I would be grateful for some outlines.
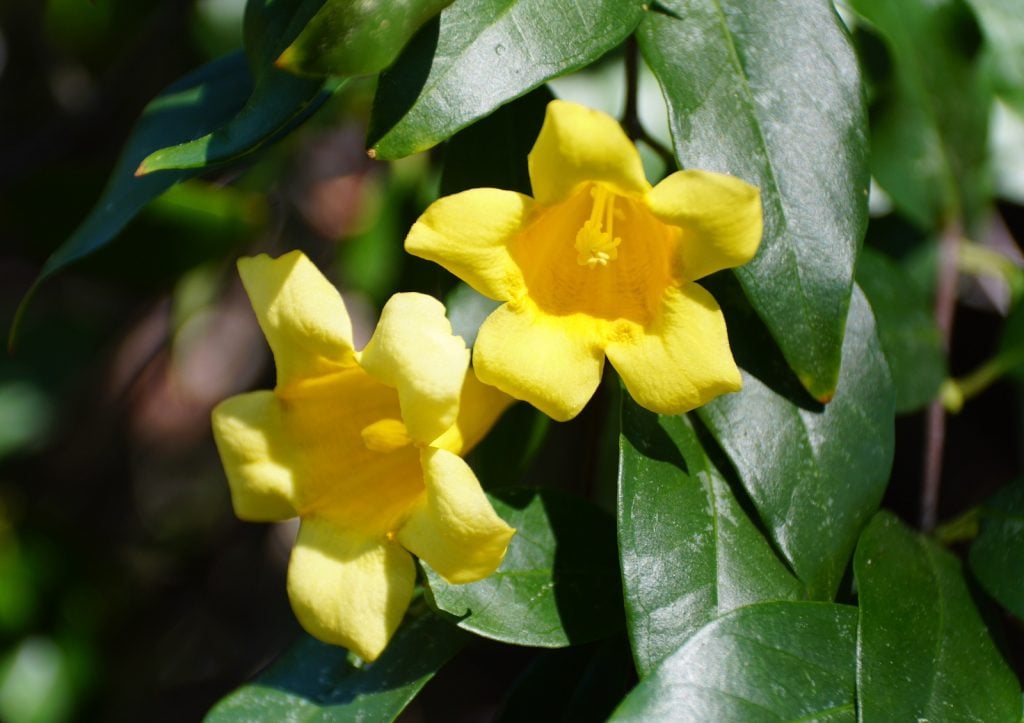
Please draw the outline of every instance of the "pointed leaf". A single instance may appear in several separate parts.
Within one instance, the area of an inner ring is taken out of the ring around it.
[[[197,169],[161,173],[146,177],[136,177],[134,173],[141,160],[151,152],[161,147],[201,136],[228,120],[243,106],[253,84],[243,53],[236,53],[211,62],[176,81],[147,105],[128,139],[107,184],[93,209],[67,240],[53,252],[19,306],[11,332],[12,339],[32,297],[42,282],[65,267],[105,246],[153,199],[178,182],[197,175]]]
[[[754,307],[767,325],[800,380],[816,399],[830,398],[838,380],[844,324],[851,290],[856,253],[866,228],[868,183],[866,125],[858,67],[846,33],[830,4],[819,0],[779,0],[769,3],[746,0],[666,0],[658,4],[665,12],[649,12],[638,32],[641,51],[660,83],[669,108],[670,126],[677,155],[683,166],[731,173],[761,188],[765,227],[761,248],[753,261],[735,271]]]
[[[898,209],[917,224],[930,229],[943,227],[951,218],[966,216],[968,222],[979,212],[988,188],[985,170],[986,140],[991,94],[977,48],[969,39],[972,22],[969,12],[960,0],[850,0],[849,6],[864,17],[882,37],[890,53],[893,78],[883,80],[872,109],[872,172]]]
[[[1016,107],[1020,113],[1024,113],[1024,17],[1018,0],[966,0],[975,13],[990,47],[993,57],[996,90]]]
[[[277,60],[277,65],[291,72],[316,75],[356,76],[377,73],[392,63],[402,48],[420,27],[453,0],[364,0],[360,2],[349,0],[327,0],[294,41]]]
[[[966,586],[958,560],[932,542],[906,528],[891,513],[881,512],[868,525],[858,545],[854,565],[859,599],[858,692],[860,719],[865,722],[903,720],[971,720],[1016,723],[1020,713],[1020,686],[995,647]]]
[[[706,626],[666,660],[628,695],[611,719],[615,721],[761,721],[776,720],[855,721],[854,692],[857,609],[833,604],[801,602],[772,602],[742,608]]]
[[[834,400],[822,406],[807,397],[792,378],[786,378],[781,360],[772,365],[770,341],[759,335],[755,318],[730,315],[728,321],[731,340],[743,371],[743,391],[721,397],[698,412],[732,461],[766,528],[814,599],[831,599],[835,594],[861,529],[879,505],[887,482],[893,456],[894,432],[894,396],[889,372],[878,341],[871,309],[857,288],[851,302],[843,351],[843,365]]]
[[[522,95],[551,78],[585,66],[622,42],[634,29],[644,13],[641,0],[581,0],[553,3],[546,0],[457,0],[440,13],[439,21],[428,23],[407,46],[393,66],[381,75],[372,113],[369,136],[370,145],[379,159],[394,159],[430,148],[503,104]]]
[[[774,554],[770,546],[743,511],[723,477],[707,457],[688,417],[660,417],[637,406],[627,394],[623,396],[618,512],[619,545],[627,621],[637,669],[643,677],[705,624],[737,607],[761,601],[800,598],[803,589]]]
[[[879,251],[865,247],[859,257],[856,274],[857,282],[869,301],[875,316],[880,342],[891,371],[896,394],[896,413],[910,413],[922,408],[936,397],[940,386],[946,377],[946,367],[941,334],[925,298],[906,271]]]
[[[243,107],[229,120],[207,134],[184,143],[163,147],[150,154],[139,164],[136,174],[143,175],[166,169],[199,168],[232,160],[256,150],[267,142],[307,117],[342,85],[338,82],[324,83],[323,79],[298,77],[274,67],[273,62],[282,47],[298,30],[314,9],[308,0],[279,0],[273,3],[251,0],[246,7],[245,26],[246,50],[255,81],[251,94]]]
[[[305,636],[254,681],[241,687],[218,702],[206,717],[206,723],[239,723],[258,720],[306,723],[348,720],[389,721],[395,718],[434,675],[471,637],[430,612],[419,617],[407,619],[399,629],[381,657],[373,663],[357,667],[350,661],[348,651]]]
[[[1019,618],[1024,619],[1024,482],[1018,481],[1001,490],[981,507],[981,530],[970,550],[969,562],[971,570],[988,593]]]
[[[440,610],[459,617],[459,627],[493,639],[515,644],[542,647],[563,647],[602,638],[623,627],[621,593],[615,562],[615,542],[612,521],[605,513],[588,502],[551,489],[512,488],[490,495],[496,512],[517,531],[499,570],[482,581],[461,585],[448,584],[422,561],[432,603]]]

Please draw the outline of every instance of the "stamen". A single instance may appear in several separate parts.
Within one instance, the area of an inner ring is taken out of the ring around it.
[[[621,238],[613,237],[613,224],[615,219],[622,219],[622,211],[614,209],[615,195],[601,186],[596,185],[591,188],[590,193],[594,200],[591,214],[577,233],[574,248],[578,252],[577,263],[582,266],[587,266],[592,269],[598,266],[606,266],[608,262],[617,259],[617,249],[621,242]]]

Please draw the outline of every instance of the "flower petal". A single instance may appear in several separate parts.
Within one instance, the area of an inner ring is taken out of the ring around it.
[[[274,521],[287,519],[296,515],[296,498],[292,466],[283,452],[288,448],[282,425],[281,412],[277,398],[271,391],[259,391],[232,397],[220,403],[212,412],[213,433],[229,483],[234,511],[239,518],[251,521]]]
[[[411,228],[405,242],[405,248],[409,253],[438,263],[482,294],[497,300],[506,300],[514,297],[522,286],[522,275],[507,250],[507,242],[524,227],[534,208],[534,202],[530,197],[509,191],[481,187],[442,198],[432,203]]]
[[[592,328],[593,320],[581,314],[559,317],[544,314],[529,301],[514,309],[509,303],[499,307],[481,325],[473,352],[474,370],[481,381],[496,387],[516,398],[525,400],[558,421],[565,421],[577,415],[587,403],[599,385],[603,368],[604,354],[596,342]]]
[[[639,154],[635,146],[615,120],[606,114],[569,101],[554,100],[548,104],[544,122],[535,144],[528,157],[529,171],[534,198],[541,204],[547,206],[568,198],[581,182],[604,182],[623,195],[645,194],[651,187],[646,179]]]
[[[302,520],[288,570],[288,592],[292,607],[302,626],[313,636],[325,642],[346,647],[368,661],[376,659],[384,649],[404,616],[412,597],[415,575],[415,566],[409,554],[398,545],[383,538],[359,536],[321,519]]]
[[[446,450],[429,447],[421,450],[426,490],[423,498],[403,527],[397,533],[398,540],[409,550],[425,561],[449,582],[459,584],[477,581],[493,573],[499,566],[515,531],[496,514],[469,466],[458,456]]]
[[[481,383],[472,369],[467,372],[460,399],[459,412],[455,424],[442,435],[432,442],[430,446],[446,449],[458,455],[465,455],[483,438],[504,412],[515,400],[495,387]]]
[[[238,259],[239,272],[261,327],[273,352],[277,369],[277,381],[279,388],[295,381],[332,372],[354,363],[351,323],[346,309],[338,291],[302,252],[294,251],[274,259],[264,254],[254,257]]]
[[[667,289],[661,316],[644,333],[628,341],[612,341],[606,348],[607,357],[621,377],[629,393],[641,406],[661,414],[679,414],[703,405],[718,395],[740,390],[741,378],[730,350],[724,317],[717,303],[710,293],[696,284],[689,283],[680,288]]]
[[[733,176],[697,170],[675,172],[662,181],[646,195],[646,202],[653,214],[666,223],[680,227],[683,232],[680,249],[683,278],[696,280],[721,269],[743,265],[752,259],[758,248],[762,235],[762,208],[758,189]]]
[[[396,293],[386,304],[374,334],[359,358],[364,370],[379,381],[397,389],[403,420],[411,438],[424,443],[433,441],[455,423],[459,407],[459,399],[469,361],[469,351],[461,337],[454,336],[443,305],[433,297],[416,293]]]

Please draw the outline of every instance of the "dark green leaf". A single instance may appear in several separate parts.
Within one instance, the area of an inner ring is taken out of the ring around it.
[[[501,107],[490,115],[457,133],[446,145],[440,195],[445,196],[473,188],[491,187],[531,194],[531,188],[528,170],[527,157],[541,129],[547,105],[553,96],[547,86],[542,86],[530,93]]]
[[[891,371],[896,394],[896,412],[901,413],[915,412],[936,397],[939,387],[947,376],[941,334],[928,307],[927,301],[907,272],[883,254],[870,248],[864,248],[858,261],[856,277],[874,312],[880,342]]]
[[[217,703],[207,716],[206,723],[228,723],[247,721],[289,721],[295,723],[342,721],[391,721],[398,715],[424,685],[471,637],[430,612],[418,618],[405,620],[379,660],[359,668],[350,663],[347,650],[325,644],[306,635],[271,667],[252,682],[243,686]]]
[[[1016,722],[1020,713],[1020,689],[1015,677],[999,655],[972,600],[956,558],[927,539],[910,531],[888,512],[881,512],[867,526],[857,548],[854,564],[860,606],[858,692],[860,719],[865,722],[903,720],[967,720]]]
[[[622,42],[632,32],[644,13],[641,0],[581,0],[553,3],[546,0],[457,0],[440,13],[439,21],[429,22],[409,44],[392,67],[381,75],[371,119],[369,141],[378,158],[393,159],[430,148],[503,104],[526,93],[551,78],[585,66]]]
[[[1024,619],[1024,482],[1018,481],[997,492],[981,509],[981,532],[971,547],[969,559],[970,568],[986,591],[1019,618]]]
[[[857,615],[855,608],[833,604],[800,602],[762,603],[737,610],[707,625],[638,685],[623,702],[611,720],[660,721],[758,721],[777,720],[854,721],[855,658]]]
[[[453,0],[363,0],[357,3],[350,0],[327,0],[277,62],[278,66],[292,72],[319,75],[353,76],[377,73],[392,63],[402,48],[420,27]]]
[[[886,485],[893,456],[894,396],[889,372],[877,338],[871,308],[856,286],[847,319],[842,370],[834,399],[822,406],[805,395],[779,359],[772,363],[770,342],[751,314],[744,317],[731,312],[727,315],[731,340],[743,373],[743,391],[719,398],[698,412],[732,461],[765,526],[813,599],[830,599],[835,594],[861,529],[879,505]]]
[[[1019,0],[967,0],[975,13],[990,47],[993,59],[996,90],[1024,114],[1024,17]]]
[[[619,545],[627,621],[637,668],[642,677],[709,621],[737,607],[766,600],[797,599],[803,591],[798,581],[791,576],[738,504],[725,480],[707,457],[687,417],[660,417],[639,407],[624,394],[620,446],[618,519]]]
[[[539,719],[553,721],[605,721],[635,682],[627,645],[623,637],[616,637],[599,644],[544,651],[513,685],[495,719],[497,723],[518,723]]]
[[[162,147],[146,156],[135,171],[139,176],[167,169],[200,168],[232,160],[252,152],[313,112],[341,83],[335,82],[325,84],[322,78],[301,78],[276,68],[273,63],[281,47],[313,9],[307,0],[279,0],[270,4],[260,0],[251,0],[246,7],[246,49],[255,82],[250,96],[243,107],[229,120],[205,135],[179,144]]]
[[[803,385],[819,400],[831,397],[838,380],[842,339],[857,250],[866,227],[868,186],[866,124],[857,64],[847,36],[830,3],[813,0],[779,0],[769,3],[746,0],[665,0],[659,4],[666,12],[650,12],[641,24],[638,36],[643,54],[660,83],[669,108],[670,126],[678,159],[686,167],[728,172],[760,187],[766,228],[760,250],[754,261],[735,271],[754,307],[765,322]]]
[[[510,643],[542,647],[560,647],[600,639],[622,628],[621,591],[615,561],[615,540],[612,519],[590,503],[551,489],[514,488],[491,495],[495,510],[510,525],[518,530],[498,571],[480,582],[451,586],[423,563],[432,599],[438,609],[459,617],[458,626],[483,636]]]
[[[100,249],[113,239],[146,204],[175,184],[198,173],[198,169],[158,173],[144,177],[135,177],[134,172],[143,158],[156,149],[202,136],[227,121],[244,105],[253,84],[243,54],[237,53],[211,62],[177,81],[147,105],[126,144],[105,189],[91,212],[66,241],[50,256],[32,287],[21,302],[11,334],[13,339],[20,319],[37,288],[44,280],[70,264]]]
[[[984,164],[991,93],[984,79],[978,51],[977,30],[969,13],[960,0],[850,0],[850,6],[868,20],[883,39],[891,55],[893,78],[880,84],[872,115],[872,172],[903,214],[925,228],[939,228],[954,218],[972,219],[983,203],[987,187]]]

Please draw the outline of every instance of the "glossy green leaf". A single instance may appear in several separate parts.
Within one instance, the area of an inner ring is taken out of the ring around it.
[[[147,105],[127,142],[108,182],[92,211],[65,242],[48,258],[34,284],[21,302],[11,332],[13,340],[20,320],[39,285],[58,271],[105,246],[133,219],[146,204],[175,184],[198,173],[197,169],[167,172],[144,177],[135,177],[134,172],[142,158],[158,148],[204,135],[229,119],[244,105],[252,86],[251,77],[242,53],[235,53],[207,64],[178,80]]]
[[[423,563],[431,599],[438,609],[458,617],[458,626],[488,638],[521,645],[544,647],[562,647],[602,638],[621,629],[623,622],[621,592],[615,559],[616,555],[613,522],[605,513],[587,501],[550,489],[512,488],[490,495],[496,512],[517,531],[499,570],[482,581],[463,585],[450,585]]]
[[[394,719],[433,675],[471,639],[467,634],[428,611],[420,617],[406,619],[378,661],[358,667],[352,663],[347,650],[325,644],[306,635],[259,677],[223,698],[207,715],[205,723],[229,723],[255,721],[288,721],[294,723],[341,721],[389,721]]]
[[[1024,114],[1024,13],[1018,0],[966,0],[974,11],[989,45],[993,58],[995,85],[998,92],[1015,106],[1020,112]]]
[[[866,227],[868,185],[866,123],[857,63],[844,28],[829,3],[818,0],[779,0],[768,3],[745,0],[664,0],[642,22],[637,36],[644,56],[661,85],[669,110],[670,127],[677,156],[683,166],[731,173],[761,188],[765,227],[761,248],[752,262],[736,270],[747,296],[773,335],[800,380],[816,399],[830,398],[838,381],[842,340],[857,251]]]
[[[969,561],[971,570],[988,593],[1019,618],[1024,619],[1024,482],[1018,481],[1001,490],[981,507],[981,530],[970,550]]]
[[[611,719],[617,721],[850,721],[856,721],[854,700],[857,609],[835,604],[800,602],[771,602],[742,608],[709,624],[663,662],[628,695]]]
[[[972,18],[961,0],[849,0],[850,7],[865,18],[882,37],[891,57],[892,77],[880,79],[872,113],[872,171],[899,211],[924,228],[941,228],[953,218],[972,218],[981,206],[988,189],[984,165],[991,92],[985,80]]]
[[[620,443],[618,518],[619,547],[627,621],[637,670],[643,677],[709,621],[733,609],[760,601],[799,598],[803,592],[800,583],[789,573],[735,499],[726,481],[705,453],[688,417],[660,417],[640,407],[624,394]]]
[[[843,349],[843,365],[834,399],[824,406],[806,396],[792,377],[787,377],[784,362],[773,358],[770,342],[751,314],[741,316],[730,306],[728,318],[730,337],[743,373],[743,391],[718,398],[698,411],[700,416],[732,461],[765,526],[813,599],[831,599],[835,594],[861,530],[876,509],[882,497],[891,467],[894,441],[894,394],[888,369],[877,338],[871,308],[857,287],[851,301]]]
[[[528,171],[527,157],[540,131],[548,102],[554,97],[547,85],[541,87],[499,108],[490,115],[457,133],[445,146],[444,165],[441,181],[440,195],[445,196],[469,189],[489,187],[531,194],[531,187]]]
[[[281,47],[311,11],[310,5],[299,0],[279,0],[273,3],[251,0],[246,9],[246,49],[255,81],[251,94],[242,108],[231,118],[211,132],[183,143],[161,148],[147,155],[138,166],[135,174],[144,175],[157,171],[171,169],[201,168],[235,159],[253,152],[309,115],[341,84],[335,81],[325,83],[322,78],[299,77],[274,67],[273,62]]]
[[[860,720],[864,722],[904,720],[970,720],[1015,723],[1020,715],[1020,686],[993,643],[966,586],[958,560],[932,542],[908,529],[889,512],[881,512],[871,521],[858,544],[854,564],[859,599],[858,692]]]
[[[395,64],[381,75],[371,119],[369,138],[373,151],[382,159],[397,158],[430,148],[503,104],[526,93],[551,78],[585,66],[622,42],[632,32],[644,13],[641,0],[578,0],[554,3],[547,0],[457,0],[441,12],[438,20],[426,24],[401,54]]]
[[[870,303],[877,323],[879,340],[891,371],[896,394],[896,412],[909,414],[925,406],[936,397],[940,386],[946,377],[946,367],[941,334],[930,311],[927,300],[905,270],[881,253],[870,248],[864,248],[858,261],[856,276],[859,285]]]
[[[278,58],[276,65],[291,72],[318,75],[356,76],[377,73],[392,63],[402,48],[419,28],[443,8],[450,4],[453,0],[363,0],[357,3],[350,0],[327,0],[295,40]]]

